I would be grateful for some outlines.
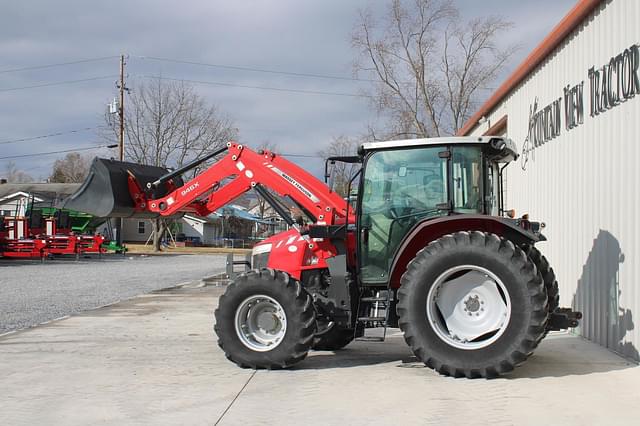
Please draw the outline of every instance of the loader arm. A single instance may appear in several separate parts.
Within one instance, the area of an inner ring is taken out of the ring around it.
[[[317,225],[333,225],[347,222],[347,202],[321,181],[300,167],[280,156],[268,151],[256,152],[238,143],[228,142],[226,155],[192,179],[178,187],[173,187],[173,181],[160,178],[157,182],[164,183],[173,189],[161,198],[149,198],[149,191],[156,182],[147,184],[147,188],[143,188],[131,174],[129,178],[129,190],[134,201],[136,211],[156,213],[162,216],[171,216],[181,212],[193,212],[204,217],[222,207],[257,185],[269,188],[281,196],[291,198],[312,215]]]

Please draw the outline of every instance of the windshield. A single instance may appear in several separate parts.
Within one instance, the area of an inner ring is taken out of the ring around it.
[[[361,269],[363,281],[386,281],[389,267],[398,246],[408,231],[423,217],[441,214],[447,201],[447,165],[446,158],[440,158],[439,153],[445,149],[441,146],[375,152],[368,158],[362,185],[363,191],[360,221],[361,233]]]

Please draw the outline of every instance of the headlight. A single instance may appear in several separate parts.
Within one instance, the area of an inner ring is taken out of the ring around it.
[[[252,256],[256,255],[270,252],[272,250],[272,246],[271,242],[266,244],[260,244],[253,247],[252,252]]]

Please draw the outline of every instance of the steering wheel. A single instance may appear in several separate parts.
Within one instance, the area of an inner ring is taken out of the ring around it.
[[[374,208],[371,207],[367,209],[369,214],[380,214],[389,219],[394,219],[406,213],[402,212],[408,207],[398,202],[393,203],[392,200],[386,200],[388,201],[377,206]]]
[[[410,199],[405,198],[400,201],[396,202],[391,202],[390,206],[387,208],[387,212],[385,216],[391,219],[396,220],[405,216],[410,216],[415,212],[423,210],[421,207],[410,203]]]

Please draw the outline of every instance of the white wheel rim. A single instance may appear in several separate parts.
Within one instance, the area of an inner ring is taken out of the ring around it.
[[[471,350],[487,347],[499,339],[506,329],[509,323],[511,312],[511,304],[509,294],[502,281],[492,272],[484,268],[473,265],[461,265],[449,269],[440,275],[430,289],[427,298],[426,310],[429,323],[440,339],[452,346],[460,349]]]
[[[276,300],[269,296],[263,295],[255,295],[246,299],[238,306],[235,316],[235,326],[236,332],[241,342],[249,349],[260,352],[264,352],[272,350],[278,346],[282,341],[286,333],[287,325],[286,316],[283,308]]]

